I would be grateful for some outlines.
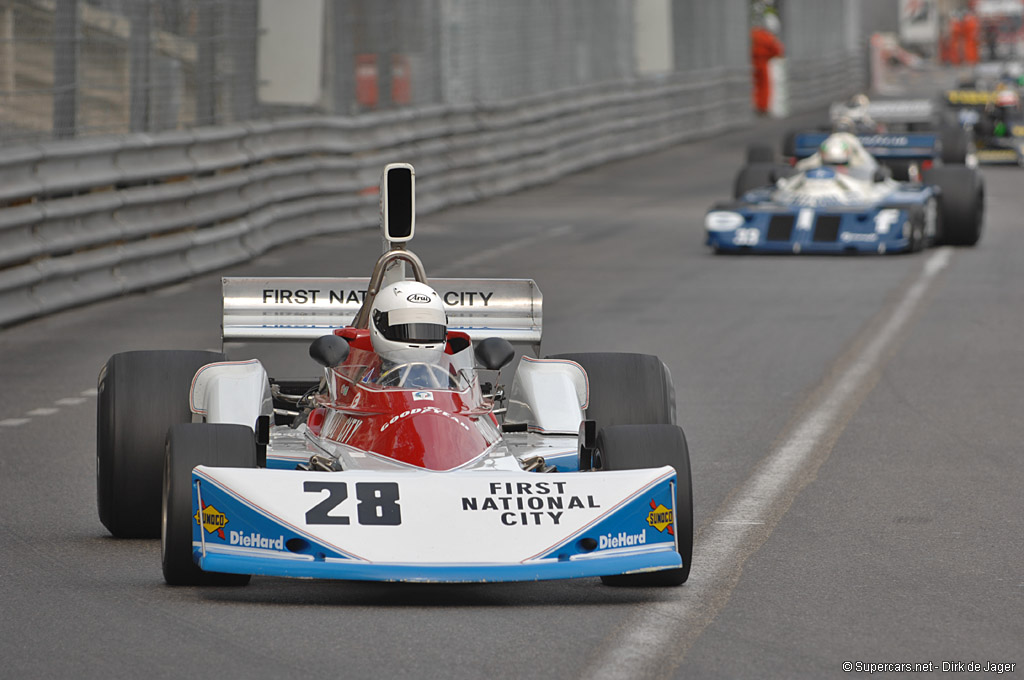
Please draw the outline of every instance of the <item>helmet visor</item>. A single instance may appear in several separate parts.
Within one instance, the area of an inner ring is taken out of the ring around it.
[[[389,340],[420,344],[433,344],[443,342],[446,337],[446,326],[442,324],[426,323],[405,323],[407,324],[388,325],[382,329],[379,323],[378,328],[384,337]]]

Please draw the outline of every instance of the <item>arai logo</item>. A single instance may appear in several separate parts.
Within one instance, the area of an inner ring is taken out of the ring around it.
[[[431,297],[424,294],[414,293],[407,296],[407,301],[414,303],[428,303],[431,301]]]

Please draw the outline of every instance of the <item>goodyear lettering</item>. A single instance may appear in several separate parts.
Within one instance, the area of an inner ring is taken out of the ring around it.
[[[860,136],[859,139],[863,146],[868,147],[903,147],[909,145],[909,138],[901,135],[896,136],[882,135],[871,135],[869,136]]]
[[[558,526],[566,510],[577,509],[597,509],[601,506],[592,495],[573,495],[566,492],[567,481],[524,482],[489,482],[487,495],[463,497],[461,501],[463,511],[496,511],[500,522],[506,526],[522,526],[539,525],[548,523]]]
[[[448,291],[443,294],[444,303],[449,306],[474,306],[478,297],[483,306],[488,306],[490,300],[494,293],[463,291],[465,292],[452,291]]]
[[[611,534],[601,535],[599,539],[599,549],[606,549],[642,545],[646,543],[646,530],[636,534],[629,534],[623,531],[615,535]]]
[[[379,431],[383,432],[398,421],[413,415],[431,413],[446,417],[453,421],[467,431],[469,431],[468,425],[453,414],[435,407],[418,407],[403,412],[391,418],[390,420],[380,427]]]
[[[275,539],[267,538],[258,533],[248,533],[236,531],[229,531],[229,544],[234,545],[266,549],[284,550],[284,540],[282,535]]]

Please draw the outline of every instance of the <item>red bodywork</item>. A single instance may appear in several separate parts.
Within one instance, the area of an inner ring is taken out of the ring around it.
[[[377,360],[369,340],[369,332],[364,329],[345,328],[334,332],[350,343],[350,355],[342,365],[332,370],[330,395],[319,396],[321,406],[312,412],[307,421],[307,427],[316,438],[345,445],[402,463],[429,470],[442,471],[460,467],[480,457],[501,437],[492,411],[492,401],[483,398],[475,380],[463,390],[394,388],[377,386],[360,379],[361,370],[370,359]],[[469,338],[465,333],[450,331],[448,335],[448,353],[452,355],[454,346],[469,352]]]

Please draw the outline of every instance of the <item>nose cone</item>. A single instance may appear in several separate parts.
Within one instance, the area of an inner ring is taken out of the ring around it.
[[[385,420],[378,426],[372,445],[367,448],[373,452],[411,465],[437,471],[449,470],[465,464],[480,456],[497,438],[496,434],[485,436],[489,428],[482,428],[474,419],[432,407],[414,408]]]

